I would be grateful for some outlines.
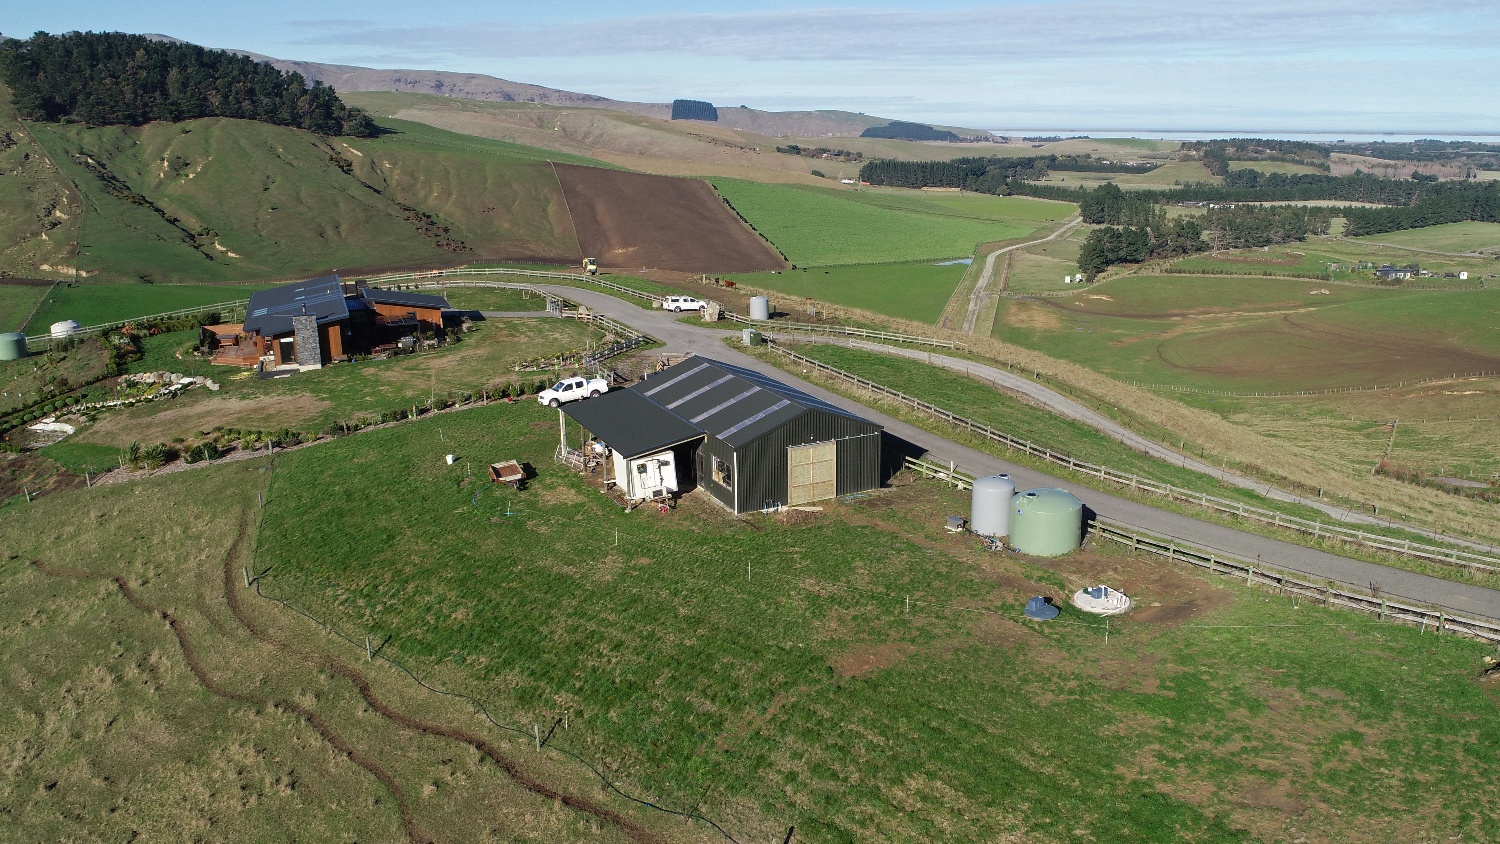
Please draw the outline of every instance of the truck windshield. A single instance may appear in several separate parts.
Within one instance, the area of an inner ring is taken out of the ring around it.
[[[569,382],[558,382],[552,389],[559,392],[564,391],[570,387]]]

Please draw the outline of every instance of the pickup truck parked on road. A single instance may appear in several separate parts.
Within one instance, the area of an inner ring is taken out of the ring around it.
[[[608,391],[608,383],[602,378],[587,379],[580,377],[574,377],[561,380],[552,387],[538,394],[538,401],[552,407],[574,400],[597,396]]]

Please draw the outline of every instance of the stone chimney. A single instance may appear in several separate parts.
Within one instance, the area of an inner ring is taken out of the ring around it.
[[[297,366],[305,368],[320,368],[322,364],[322,351],[316,315],[304,314],[291,316]]]

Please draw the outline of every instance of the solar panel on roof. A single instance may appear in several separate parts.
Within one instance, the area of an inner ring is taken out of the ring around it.
[[[689,421],[696,424],[720,411],[725,409],[754,394],[761,391],[761,387],[753,386],[749,389],[729,399],[690,419]]]
[[[783,399],[775,404],[744,420],[717,435],[718,439],[723,440],[740,430],[792,404],[789,400]]]
[[[735,378],[734,374],[726,374],[714,381],[666,405],[667,409],[673,409],[680,405],[709,391]]]
[[[700,371],[709,367],[709,363],[702,363],[695,367],[671,378],[665,382],[654,386],[650,389],[643,391],[643,395],[650,396]]]

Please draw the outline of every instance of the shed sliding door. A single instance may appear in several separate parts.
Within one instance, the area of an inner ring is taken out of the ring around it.
[[[788,448],[788,505],[797,505],[819,500],[835,497],[837,493],[837,473],[836,468],[837,446],[835,441]]]

